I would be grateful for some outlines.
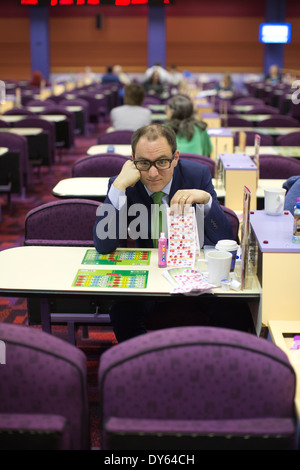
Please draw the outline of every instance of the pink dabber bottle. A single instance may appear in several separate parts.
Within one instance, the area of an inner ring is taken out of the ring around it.
[[[167,240],[164,233],[162,232],[161,231],[160,237],[158,241],[158,266],[162,268],[167,266]]]

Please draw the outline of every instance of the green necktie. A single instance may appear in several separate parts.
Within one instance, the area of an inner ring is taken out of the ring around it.
[[[166,233],[166,219],[164,210],[162,200],[164,193],[160,191],[161,192],[156,192],[152,194],[154,205],[152,213],[151,222],[151,231],[152,235],[153,245],[156,249],[158,246],[158,239],[162,231]]]

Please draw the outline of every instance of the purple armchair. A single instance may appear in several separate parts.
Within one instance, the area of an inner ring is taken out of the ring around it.
[[[107,145],[113,144],[111,145],[118,144],[126,144],[130,145],[131,143],[131,139],[133,132],[134,131],[125,130],[115,131],[103,133],[100,134],[98,138],[98,144],[109,144]]]
[[[95,201],[82,199],[66,199],[47,203],[37,207],[28,212],[25,219],[25,236],[24,245],[30,245],[85,246],[93,246],[93,228],[96,218],[96,210],[101,203]]]
[[[180,153],[180,158],[186,159],[188,160],[192,160],[206,165],[209,166],[212,178],[214,178],[215,172],[215,161],[210,158],[209,157],[196,154],[182,153]]]
[[[300,146],[300,131],[298,132],[292,132],[285,135],[278,136],[276,139],[276,145],[281,146]]]
[[[78,160],[73,164],[72,171],[72,177],[109,177],[114,176],[119,174],[124,164],[129,158],[125,156],[113,153],[103,153],[105,154],[100,154],[88,156],[82,158]]]
[[[254,130],[252,131],[243,131],[246,135],[246,146],[254,146],[255,136],[256,134],[260,135],[261,139],[261,146],[272,146],[274,145],[274,141],[272,136],[270,135],[260,134]],[[234,144],[235,146],[239,145],[239,132],[236,132],[234,136]]]
[[[25,245],[70,246],[79,246],[93,248],[93,227],[96,220],[96,211],[101,203],[95,201],[82,199],[69,199],[56,201],[42,205],[29,211],[25,219]],[[109,316],[105,313],[100,313],[103,309],[101,304],[99,311],[99,306],[95,305],[95,301],[91,299],[71,301],[69,298],[53,298],[51,304],[51,323],[67,323],[68,327],[68,339],[70,343],[76,344],[76,325],[80,324],[84,325],[97,323],[107,325],[110,321]],[[41,317],[40,300],[35,298],[27,298],[28,312],[28,319],[30,325],[41,323]],[[86,328],[84,333],[87,334]]]
[[[86,357],[79,349],[60,339],[35,329],[23,326],[0,323],[0,340],[4,342],[6,353],[6,365],[0,365],[0,381],[2,385],[0,391],[0,450],[86,450],[90,449],[89,430],[89,419],[87,387]]]
[[[261,179],[287,179],[292,176],[300,175],[300,161],[295,158],[291,157],[285,157],[281,155],[269,155],[263,154],[259,156],[259,174]]]
[[[101,406],[100,426],[103,439],[102,450],[143,449],[280,449],[294,448],[296,431],[294,405],[295,389],[295,373],[283,351],[268,341],[251,334],[223,328],[203,327],[195,326],[160,330],[136,337],[107,350],[100,358],[98,377]]]

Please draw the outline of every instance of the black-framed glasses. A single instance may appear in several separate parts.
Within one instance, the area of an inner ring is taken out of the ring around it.
[[[138,170],[141,171],[149,171],[152,166],[156,166],[154,167],[159,170],[164,170],[169,169],[173,160],[174,160],[175,154],[170,159],[168,158],[161,158],[152,162],[148,160],[144,159],[138,160],[133,160],[133,162]]]

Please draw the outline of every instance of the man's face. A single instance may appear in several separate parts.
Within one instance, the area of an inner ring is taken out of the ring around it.
[[[171,148],[165,137],[160,137],[155,140],[149,141],[146,136],[141,137],[136,146],[134,160],[146,160],[153,162],[159,159],[170,159],[173,157]],[[157,192],[162,190],[171,180],[173,175],[174,169],[177,164],[179,156],[179,152],[177,150],[174,155],[174,159],[171,163],[170,168],[162,170],[156,168],[153,164],[148,171],[140,171],[141,177],[141,182],[152,192]]]

